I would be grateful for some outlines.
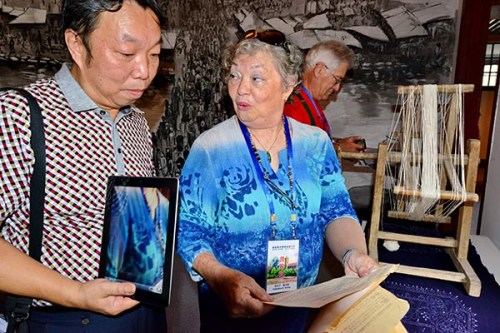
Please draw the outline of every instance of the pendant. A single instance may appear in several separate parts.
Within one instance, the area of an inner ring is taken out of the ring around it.
[[[271,163],[272,159],[271,160],[271,155],[269,151],[266,151],[267,157],[269,162]]]

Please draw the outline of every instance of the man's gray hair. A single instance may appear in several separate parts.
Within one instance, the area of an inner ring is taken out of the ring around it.
[[[348,46],[341,42],[334,40],[319,42],[312,47],[307,53],[305,59],[304,70],[308,70],[315,67],[317,63],[322,62],[331,70],[336,69],[343,62],[348,63],[348,70],[353,66],[355,55],[353,51]]]

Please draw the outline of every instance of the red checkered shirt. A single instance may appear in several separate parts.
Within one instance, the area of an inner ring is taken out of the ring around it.
[[[24,88],[34,95],[40,105],[44,121],[46,149],[46,191],[44,213],[43,243],[41,260],[43,264],[73,279],[81,282],[96,278],[98,273],[107,181],[110,175],[122,174],[132,176],[154,176],[151,136],[143,113],[134,107],[124,108],[113,122],[108,114],[95,105],[71,76],[67,66],[63,66],[54,78],[40,80]],[[0,93],[0,223],[5,224],[1,236],[24,252],[28,253],[29,235],[29,190],[34,158],[30,147],[29,110],[26,100],[15,92]],[[36,302],[41,306],[48,302]]]

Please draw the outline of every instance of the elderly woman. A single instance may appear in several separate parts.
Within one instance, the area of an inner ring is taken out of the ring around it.
[[[269,294],[313,285],[317,277],[325,238],[335,257],[344,262],[346,274],[365,275],[378,265],[367,254],[364,235],[351,205],[334,149],[326,133],[318,128],[302,124],[283,115],[284,105],[298,81],[302,60],[300,50],[286,41],[283,35],[277,31],[250,32],[246,38],[226,51],[225,64],[228,71],[228,87],[236,115],[200,135],[194,143],[181,173],[181,203],[179,215],[178,250],[193,280],[199,281],[201,332],[304,332],[308,313],[306,309],[274,307],[266,303],[274,298]]]

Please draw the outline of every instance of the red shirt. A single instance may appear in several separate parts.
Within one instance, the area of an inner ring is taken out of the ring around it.
[[[301,86],[292,94],[292,103],[285,103],[284,112],[285,115],[295,119],[300,122],[318,127],[326,131],[330,135],[330,127],[323,110],[319,104],[314,101],[305,87]]]

